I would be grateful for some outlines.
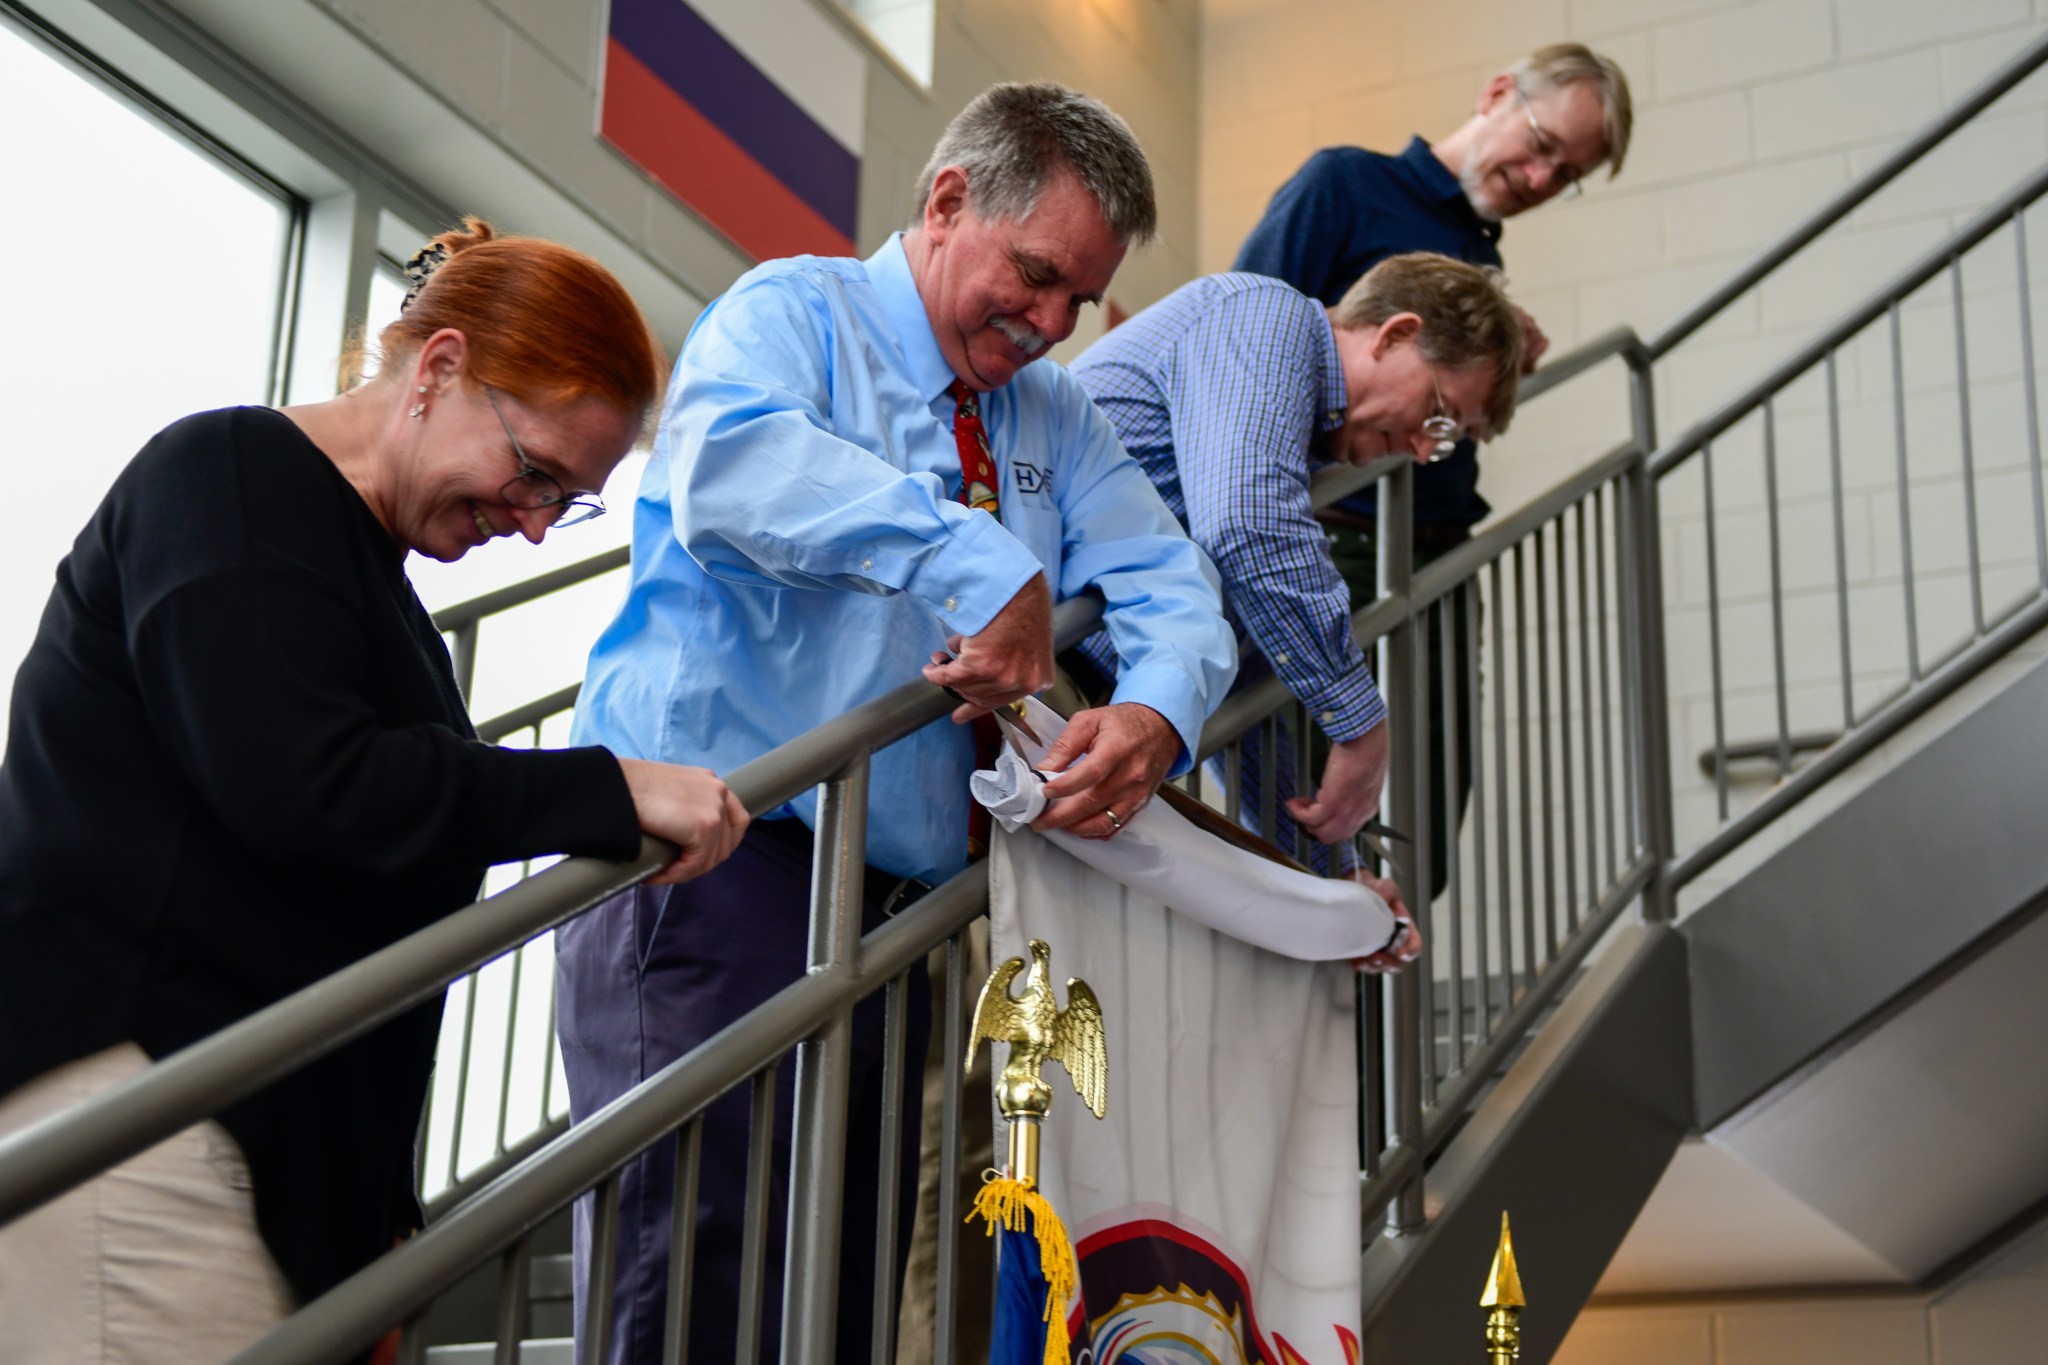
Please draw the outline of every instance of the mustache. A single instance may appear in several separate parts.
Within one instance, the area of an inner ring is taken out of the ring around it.
[[[1047,346],[1045,338],[1027,325],[1015,322],[1000,315],[990,317],[989,324],[1008,341],[1029,356],[1035,356]]]

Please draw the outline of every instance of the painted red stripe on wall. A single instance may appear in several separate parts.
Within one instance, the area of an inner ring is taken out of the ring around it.
[[[600,125],[601,135],[685,202],[755,261],[808,253],[845,256],[853,254],[853,242],[784,185],[614,39],[609,41]]]

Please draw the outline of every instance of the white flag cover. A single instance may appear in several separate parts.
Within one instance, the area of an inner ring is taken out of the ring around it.
[[[1312,876],[1254,856],[1206,833],[1157,799],[1128,820],[1113,840],[1090,840],[1059,831],[1044,837],[1113,880],[1171,906],[1196,922],[1274,953],[1309,960],[1362,958],[1388,946],[1396,928],[1392,913],[1380,896],[1357,882]],[[1012,731],[994,769],[976,772],[969,781],[972,793],[1006,832],[1023,828],[1044,809],[1043,780],[1036,767],[1064,727],[1064,718],[1034,699],[1027,699],[1024,719],[1040,743]]]
[[[1354,973],[1347,961],[1303,961],[1231,936],[1076,858],[1070,846],[1105,855],[1128,843],[1154,813],[1169,816],[1209,849],[1198,850],[1209,915],[1244,903],[1245,886],[1227,886],[1231,866],[1271,867],[1202,833],[1156,802],[1110,841],[1059,840],[1007,826],[995,836],[991,862],[992,957],[1026,956],[1029,938],[1046,940],[1062,1005],[1069,976],[1087,980],[1102,1002],[1109,1057],[1108,1116],[1097,1122],[1054,1067],[1046,1076],[1059,1094],[1042,1140],[1040,1186],[1073,1235],[1082,1293],[1070,1310],[1071,1359],[1089,1365],[1356,1365],[1358,1358],[1360,1203],[1356,1142]],[[1347,951],[1328,951],[1344,934],[1324,928],[1314,956],[1347,957],[1379,948],[1391,932],[1391,918],[1377,898],[1354,910]],[[1298,907],[1276,897],[1235,922],[1286,924]],[[1130,841],[1127,862],[1156,872],[1161,858]],[[1048,744],[1061,723],[1051,712],[1026,717]],[[1001,795],[995,775],[983,773],[976,791]]]

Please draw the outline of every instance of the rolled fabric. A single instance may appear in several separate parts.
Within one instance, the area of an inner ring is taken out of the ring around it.
[[[1155,800],[1127,819],[1113,839],[1094,841],[1059,830],[1042,836],[1090,867],[1212,929],[1276,954],[1309,961],[1361,958],[1387,947],[1396,925],[1386,903],[1369,888],[1348,880],[1321,878],[1265,860],[1203,832],[1165,804]],[[1067,722],[1037,699],[1026,699],[1023,720],[1041,738],[1038,743],[1006,726],[1008,741],[992,769],[974,772],[969,791],[1010,837],[1024,831],[1049,803],[1042,789],[1049,776],[1038,765]]]

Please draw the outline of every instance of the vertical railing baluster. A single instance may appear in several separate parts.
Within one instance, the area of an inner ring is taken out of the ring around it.
[[[1408,905],[1426,945],[1424,953],[1403,976],[1413,977],[1421,1052],[1420,1103],[1426,1107],[1435,1103],[1437,1074],[1435,967],[1441,955],[1435,940],[1434,904],[1435,866],[1435,797],[1430,758],[1430,701],[1432,689],[1428,625],[1432,608],[1426,607],[1407,616],[1410,634],[1407,703],[1406,715],[1413,763],[1411,833],[1414,840],[1414,887]]]
[[[1312,796],[1318,789],[1318,775],[1312,765],[1312,738],[1314,721],[1306,705],[1296,703],[1291,709],[1293,720],[1293,762],[1295,777],[1293,795]],[[1295,824],[1294,856],[1298,862],[1309,864],[1312,837],[1298,819]]]
[[[1600,679],[1601,736],[1603,784],[1602,821],[1605,857],[1601,864],[1604,880],[1616,877],[1623,861],[1616,839],[1614,774],[1617,762],[1614,739],[1615,714],[1611,692],[1613,657],[1610,650],[1607,551],[1609,529],[1606,509],[1614,488],[1611,484],[1596,490],[1594,502],[1595,585]]]
[[[879,1168],[876,1175],[876,1228],[871,1360],[886,1365],[894,1360],[897,1299],[896,1271],[900,1233],[899,1228],[906,1048],[908,979],[900,975],[887,984],[884,1003],[883,1099]]]
[[[791,1149],[792,1163],[785,1262],[781,1359],[789,1361],[825,1360],[831,1354],[836,1322],[848,1101],[852,1060],[851,1004],[798,1047]],[[810,973],[844,972],[857,966],[865,863],[869,757],[864,751],[818,792],[807,968]]]
[[[427,1331],[428,1313],[424,1311],[401,1325],[399,1332],[399,1340],[396,1353],[396,1365],[424,1365],[427,1357]]]
[[[466,705],[472,699],[481,620],[471,621],[454,631],[451,649],[452,664],[459,693]]]
[[[1473,842],[1474,934],[1479,996],[1475,1045],[1492,1035],[1492,978],[1488,960],[1489,916],[1487,868],[1488,847],[1485,835],[1487,815],[1482,734],[1482,708],[1479,618],[1483,605],[1476,574],[1460,586],[1464,605],[1465,681],[1468,699],[1465,738],[1472,774],[1470,817]],[[1498,670],[1494,673],[1498,689]]]
[[[696,1234],[701,1182],[702,1119],[696,1119],[679,1128],[674,1140],[675,1181],[670,1214],[670,1247],[664,1330],[663,1365],[686,1365],[696,1259]]]
[[[1358,977],[1358,1040],[1361,1082],[1360,1120],[1362,1133],[1362,1170],[1369,1179],[1378,1175],[1387,1139],[1386,1085],[1387,1081],[1384,977],[1360,973]]]
[[[1595,787],[1595,732],[1597,721],[1594,699],[1595,689],[1591,648],[1594,627],[1589,613],[1590,585],[1588,581],[1587,498],[1582,498],[1575,506],[1576,583],[1579,625],[1581,702],[1583,707],[1582,786],[1584,805],[1587,892],[1585,903],[1588,907],[1597,902],[1604,887],[1599,869]]]
[[[1517,693],[1517,787],[1520,800],[1519,819],[1519,847],[1521,867],[1522,936],[1524,987],[1532,987],[1536,981],[1537,937],[1530,755],[1531,743],[1530,677],[1527,629],[1527,573],[1523,542],[1519,541],[1513,546]]]
[[[1531,960],[1547,963],[1559,944],[1556,911],[1554,812],[1552,781],[1548,579],[1545,563],[1545,535],[1553,528],[1547,523],[1532,532],[1530,561],[1533,565],[1533,597],[1535,605],[1536,677],[1538,697],[1536,712],[1524,722],[1536,725],[1538,744],[1538,802],[1541,813],[1541,852],[1543,868],[1543,916],[1544,934],[1541,957]]]
[[[1718,564],[1718,533],[1713,451],[1712,443],[1703,443],[1698,454],[1702,472],[1707,591],[1711,710],[1713,733],[1713,762],[1718,819],[1725,823],[1729,816],[1729,790]]]
[[[766,1286],[767,1247],[773,1174],[775,1086],[778,1063],[756,1074],[752,1083],[746,1186],[744,1197],[735,1365],[759,1365],[764,1334],[763,1311]],[[586,1351],[586,1360],[605,1361],[602,1352]]]
[[[591,1229],[589,1281],[584,1341],[585,1359],[601,1362],[609,1360],[609,1345],[613,1330],[616,1257],[621,1186],[620,1176],[614,1173],[597,1186]]]
[[[1572,777],[1573,740],[1570,721],[1572,708],[1570,671],[1571,639],[1565,542],[1568,521],[1561,511],[1553,522],[1558,646],[1556,726],[1558,737],[1559,801],[1562,835],[1553,856],[1564,864],[1563,936],[1568,937],[1577,920],[1576,831],[1576,816]]]
[[[521,1238],[501,1256],[495,1327],[494,1365],[519,1365],[523,1341],[526,1334],[531,1266],[531,1236]]]
[[[1966,318],[1962,274],[1962,259],[1959,254],[1951,256],[1949,268],[1955,337],[1959,427],[1968,570],[1973,626],[1972,639],[1981,638],[1985,631],[1985,618],[1977,504],[1966,330]]]
[[[453,1113],[450,1118],[451,1130],[446,1177],[446,1183],[451,1186],[457,1183],[471,1076],[476,1006],[480,974],[472,971],[465,979],[463,1018]]]
[[[1789,689],[1784,634],[1784,596],[1776,450],[1775,396],[1766,398],[1763,405],[1764,455],[1773,657],[1778,747],[1778,771],[1781,778],[1790,773]]]
[[[1503,590],[1502,557],[1496,556],[1488,566],[1492,621],[1492,656],[1495,662],[1494,711],[1494,745],[1496,784],[1498,921],[1502,1007],[1504,1013],[1513,996],[1516,974],[1514,962],[1512,854],[1510,839],[1511,825],[1507,736],[1506,682],[1507,656],[1505,645],[1506,600]]]
[[[2038,394],[2038,378],[2035,367],[2034,344],[2031,320],[2030,273],[2026,241],[2025,211],[2022,207],[2014,213],[2020,338],[2032,497],[2032,505],[2037,563],[2037,581],[2041,588],[2048,589],[2048,497],[2044,497],[2044,482]]]
[[[1281,759],[1278,711],[1262,721],[1260,733],[1259,768],[1261,837],[1276,846],[1280,844],[1278,833],[1278,769]]]
[[[1455,665],[1454,637],[1457,615],[1453,605],[1459,600],[1455,592],[1438,600],[1432,608],[1438,628],[1437,674],[1438,720],[1444,739],[1444,777],[1438,811],[1445,834],[1445,892],[1448,940],[1449,1044],[1447,1062],[1449,1075],[1461,1070],[1465,1059],[1463,907],[1458,811],[1462,749],[1457,700],[1463,677]]]
[[[524,945],[511,953],[510,976],[504,1043],[499,1080],[499,1101],[493,1141],[493,1156],[503,1156],[507,1149],[508,1122],[515,1067],[515,1049],[521,996],[520,991],[523,969]]]
[[[1383,678],[1393,684],[1385,699],[1396,723],[1391,735],[1391,823],[1413,835],[1414,849],[1404,878],[1397,864],[1395,876],[1418,925],[1423,924],[1428,899],[1426,811],[1427,785],[1426,734],[1418,745],[1416,720],[1423,711],[1416,689],[1417,619],[1409,596],[1413,570],[1413,465],[1405,462],[1380,482],[1378,504],[1378,581],[1380,597],[1400,600],[1403,609],[1400,621],[1385,643]],[[1423,1054],[1428,1032],[1421,1017],[1423,980],[1434,967],[1426,948],[1424,957],[1393,978],[1391,1014],[1392,1118],[1396,1142],[1403,1148],[1419,1147],[1422,1135],[1423,1074],[1431,1069]],[[1387,1208],[1388,1231],[1400,1233],[1416,1230],[1426,1221],[1420,1174],[1403,1185]]]
[[[1897,469],[1902,582],[1908,674],[1911,683],[1917,684],[1921,678],[1917,625],[1916,587],[1913,560],[1906,424],[1906,395],[1903,369],[1901,307],[1895,299],[1888,308],[1893,390],[1894,428]]]
[[[1240,822],[1242,817],[1243,743],[1240,738],[1231,740],[1225,747],[1223,757],[1223,797],[1225,816],[1234,822]]]
[[[1855,727],[1846,541],[1845,496],[1841,454],[1837,351],[1830,347],[1825,358],[1825,373],[1838,618],[1838,649],[1842,697],[1842,727],[1845,733]]]

